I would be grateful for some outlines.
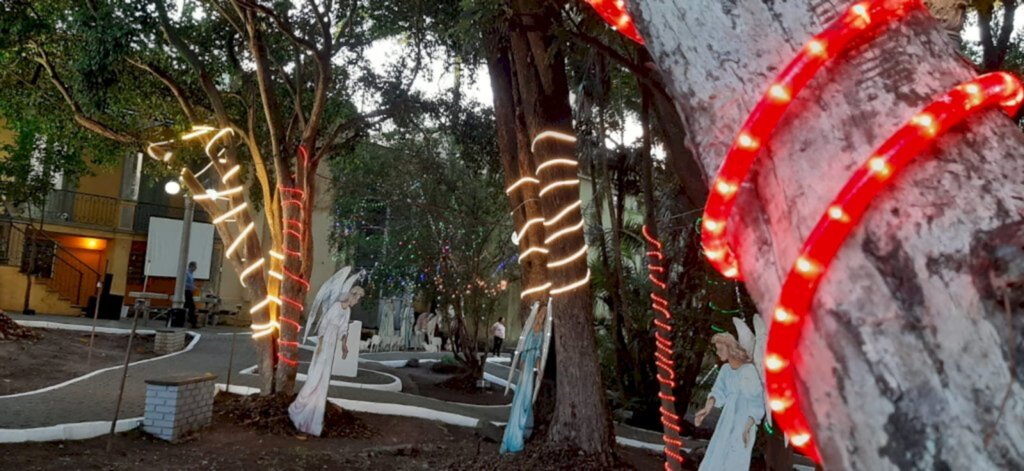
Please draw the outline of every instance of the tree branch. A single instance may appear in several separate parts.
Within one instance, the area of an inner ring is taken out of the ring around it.
[[[86,115],[77,101],[75,101],[70,91],[57,73],[45,50],[38,43],[30,42],[39,55],[35,60],[44,68],[50,79],[51,83],[55,86],[71,109],[73,114],[73,119],[81,126],[102,136],[115,141],[128,144],[138,143],[140,139],[114,130],[108,126]]]
[[[193,107],[186,96],[184,90],[164,71],[157,66],[130,59],[127,61],[135,66],[152,74],[169,88],[176,98],[184,113],[191,124],[195,125],[201,123]]]

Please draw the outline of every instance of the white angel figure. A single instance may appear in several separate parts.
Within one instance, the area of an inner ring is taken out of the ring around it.
[[[307,378],[295,400],[289,407],[289,417],[297,429],[308,434],[319,436],[322,431],[324,415],[335,353],[340,338],[343,358],[348,354],[347,341],[351,307],[358,303],[364,293],[362,287],[352,287],[362,273],[349,276],[352,267],[344,267],[324,283],[309,309],[303,342],[315,328],[318,337],[315,351],[307,373]],[[323,310],[327,310],[321,317],[320,313]]]
[[[721,368],[704,407],[696,413],[695,422],[698,427],[714,406],[723,408],[699,470],[703,471],[722,470],[749,470],[752,449],[756,437],[757,425],[766,414],[766,396],[763,378],[763,365],[767,330],[760,316],[755,316],[754,323],[757,336],[738,318],[733,319],[740,340],[728,333],[720,333],[711,337],[719,359],[726,362]]]

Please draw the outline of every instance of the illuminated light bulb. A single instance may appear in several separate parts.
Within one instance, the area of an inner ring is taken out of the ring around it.
[[[891,168],[887,161],[882,157],[874,157],[868,160],[868,164],[869,168],[877,175],[882,178],[888,177],[891,173]]]
[[[588,268],[586,275],[581,279],[569,284],[559,288],[553,289],[550,292],[551,295],[556,295],[564,293],[580,287],[586,285],[589,281],[591,273]]]
[[[254,227],[254,222],[250,222],[248,226],[240,232],[238,236],[232,242],[228,248],[225,253],[227,257],[230,257],[232,254],[247,236],[253,231]]]
[[[787,403],[784,401],[778,399],[774,399],[769,401],[769,406],[772,411],[776,412],[780,412],[784,411],[787,407]]]
[[[581,201],[577,200],[576,202],[566,207],[550,220],[545,220],[543,224],[546,226],[554,225],[567,215],[573,210],[581,206]]]
[[[545,244],[549,244],[553,242],[563,236],[583,228],[584,222],[581,218],[578,224],[563,229],[551,235],[545,239]]]
[[[826,49],[825,44],[823,41],[815,39],[808,42],[806,46],[807,52],[812,55],[822,57],[826,56]]]
[[[549,262],[547,265],[548,268],[553,268],[561,266],[568,264],[577,259],[585,255],[589,246],[584,245],[580,250],[573,254],[565,258],[553,262]]]
[[[724,229],[725,225],[717,221],[710,219],[705,219],[703,223],[704,229],[714,234],[720,233]]]
[[[912,118],[911,122],[930,136],[934,136],[937,130],[935,120],[933,116],[927,113],[921,113]]]
[[[707,259],[714,261],[723,260],[725,253],[725,249],[714,249],[712,250],[704,249],[704,252]]]
[[[541,164],[536,167],[536,173],[539,174],[543,170],[548,167],[565,165],[568,166],[578,166],[578,162],[576,160],[564,158],[557,158],[548,160]]]
[[[547,130],[540,133],[535,137],[531,143],[531,152],[534,152],[536,144],[541,141],[547,139],[554,139],[569,143],[574,143],[578,140],[572,135],[556,131]]]
[[[739,272],[738,273],[738,268],[734,266],[731,266],[722,272],[723,276],[730,279],[735,278],[738,276]]]
[[[228,179],[229,179],[240,171],[241,167],[240,164],[236,164],[236,165],[226,172],[222,177],[222,181],[223,183],[227,183]]]
[[[261,258],[243,270],[239,276],[239,280],[242,287],[246,287],[244,280],[247,276],[260,267],[265,263],[265,258]]]
[[[774,354],[766,356],[764,366],[770,371],[774,372],[778,372],[786,366],[786,362],[782,358]]]
[[[715,188],[718,193],[724,196],[729,196],[735,193],[738,189],[737,185],[732,184],[727,182],[723,180],[720,180],[715,184]]]
[[[272,257],[277,259],[280,260],[284,260],[285,256],[284,255],[273,250],[270,250],[269,253]]]
[[[528,295],[546,290],[552,286],[552,283],[548,282],[547,283],[534,287],[525,290],[521,292],[520,297],[524,298]]]
[[[817,270],[817,265],[809,259],[803,256],[802,256],[797,259],[795,266],[798,272],[805,274],[811,274]]]
[[[777,307],[774,312],[774,321],[784,324],[787,324],[796,320],[796,316],[789,310],[782,307]]]
[[[797,447],[801,447],[805,445],[809,442],[811,438],[809,434],[803,433],[790,437],[790,441],[793,445]]]
[[[579,184],[581,180],[575,179],[566,180],[556,181],[549,184],[540,190],[539,196],[543,196],[547,193],[557,188],[565,186],[574,186]]]
[[[787,102],[791,100],[791,95],[787,88],[779,84],[775,84],[770,87],[768,93],[771,98],[778,102]]]
[[[864,3],[860,3],[853,6],[850,10],[854,15],[858,16],[859,21],[854,25],[860,28],[866,27],[871,21],[866,5]]]
[[[516,181],[505,190],[506,194],[509,194],[517,188],[522,185],[528,183],[538,184],[541,182],[537,179],[529,176],[525,176]]]
[[[844,210],[840,206],[836,205],[831,205],[827,212],[830,218],[831,219],[839,221],[843,221],[848,218]]]
[[[739,147],[750,150],[754,150],[759,146],[756,140],[746,132],[741,132],[737,140],[737,143]]]
[[[213,220],[213,224],[218,224],[228,219],[237,214],[243,210],[247,207],[247,203],[245,201],[239,205],[232,208],[228,211],[219,216]]]

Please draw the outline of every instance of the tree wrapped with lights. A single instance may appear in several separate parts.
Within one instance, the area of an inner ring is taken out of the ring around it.
[[[290,392],[293,388],[297,362],[298,333],[313,259],[310,226],[319,165],[340,149],[348,148],[371,126],[389,116],[390,108],[359,112],[346,89],[357,79],[372,85],[393,104],[403,99],[411,74],[409,68],[425,51],[415,39],[408,44],[413,51],[382,74],[359,62],[363,50],[374,41],[407,30],[414,38],[420,10],[387,8],[357,0],[291,2],[248,0],[182,1],[177,11],[165,1],[81,2],[50,0],[41,2],[13,1],[0,6],[6,28],[0,30],[4,84],[22,93],[11,97],[53,117],[67,116],[65,123],[127,148],[143,150],[180,176],[195,200],[212,216],[228,257],[252,301],[253,336],[258,349],[262,392]],[[257,228],[257,210],[261,210],[270,237],[261,241]]]
[[[1024,141],[1013,122],[984,110],[1001,109],[1015,118],[1024,95],[1019,80],[999,72],[978,77],[956,57],[956,52],[919,0],[866,1],[836,6],[829,2],[757,4],[710,10],[677,0],[638,0],[630,6],[644,39],[688,117],[688,128],[713,185],[702,228],[704,254],[727,277],[746,280],[756,303],[773,320],[765,365],[770,407],[795,448],[833,467],[909,468],[927,466],[1012,467],[1022,459],[1014,444],[1021,431],[1020,412],[1005,405],[1020,393],[1014,363],[1015,344],[1008,290],[1014,283],[1003,247],[1020,245],[1019,198],[995,188],[1021,188],[1020,166],[1002,159],[1008,142]],[[771,153],[768,171],[748,175],[756,158]],[[684,80],[720,70],[723,63],[732,64],[730,72],[707,80]],[[910,166],[935,151],[947,158]],[[978,391],[989,391],[993,407],[978,402]],[[692,38],[730,47],[709,49]],[[964,424],[956,434],[949,434],[949,421]],[[766,69],[782,71],[767,85]],[[757,42],[743,35],[758,30]]]

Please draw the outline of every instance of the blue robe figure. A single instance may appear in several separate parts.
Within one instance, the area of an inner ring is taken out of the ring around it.
[[[532,414],[533,396],[535,387],[536,365],[541,352],[543,341],[543,334],[528,328],[525,333],[526,337],[520,358],[523,367],[517,382],[508,422],[505,428],[500,453],[515,453],[523,450],[525,440],[532,432],[533,419]]]

